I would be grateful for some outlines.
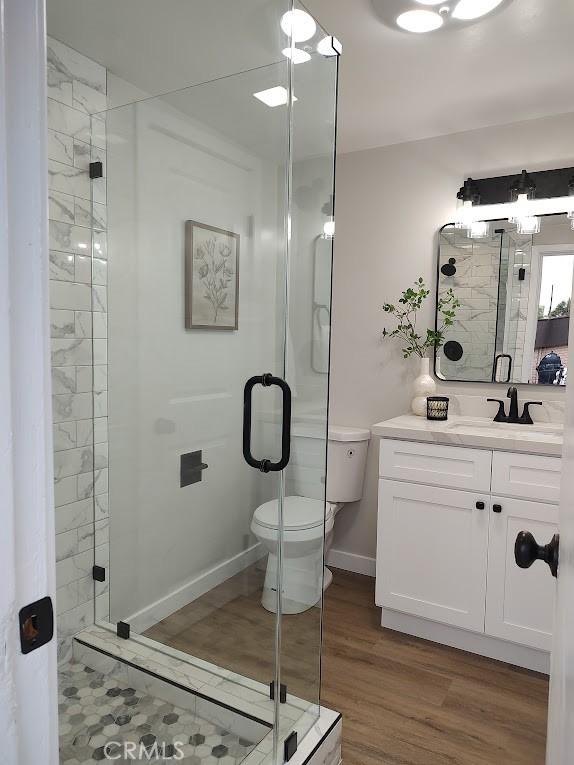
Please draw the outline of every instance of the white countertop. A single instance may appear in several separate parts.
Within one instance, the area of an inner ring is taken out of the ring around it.
[[[374,435],[381,437],[422,442],[431,442],[448,445],[454,445],[553,456],[561,456],[563,439],[563,424],[546,422],[532,425],[521,425],[493,422],[490,418],[449,415],[448,421],[430,421],[425,418],[408,414],[375,424],[371,430]]]

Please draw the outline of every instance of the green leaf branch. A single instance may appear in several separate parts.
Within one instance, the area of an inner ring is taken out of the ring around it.
[[[445,339],[445,330],[453,325],[457,309],[461,306],[451,287],[437,300],[437,317],[441,317],[437,324],[437,329],[427,329],[421,335],[417,331],[417,315],[430,293],[425,284],[423,278],[414,281],[414,286],[406,289],[398,300],[398,306],[387,302],[383,306],[383,311],[396,319],[396,326],[393,330],[383,329],[383,337],[396,338],[404,343],[402,350],[405,359],[413,355],[423,358],[429,349],[441,347]]]

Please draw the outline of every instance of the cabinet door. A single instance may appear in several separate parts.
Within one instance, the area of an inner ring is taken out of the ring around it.
[[[514,561],[514,544],[519,531],[531,531],[540,545],[547,544],[558,530],[558,507],[553,504],[497,497],[492,496],[492,505],[498,505],[502,510],[498,513],[490,511],[489,549],[487,592],[486,632],[490,635],[532,647],[550,651],[551,647],[556,585],[547,564],[538,560],[528,569],[520,569]]]
[[[379,482],[378,544],[377,555],[377,603],[382,606],[447,624],[479,632],[484,632],[489,495],[413,484],[384,479]]]

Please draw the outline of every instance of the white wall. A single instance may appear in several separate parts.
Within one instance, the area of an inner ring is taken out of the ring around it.
[[[380,341],[380,331],[384,325],[383,302],[393,301],[408,284],[421,275],[434,288],[438,229],[449,219],[458,190],[466,176],[485,177],[514,173],[524,168],[533,171],[574,165],[574,113],[554,117],[466,132],[432,139],[342,155],[338,158],[336,206],[337,234],[335,244],[331,398],[330,420],[342,424],[368,426],[408,411],[411,379],[416,375],[416,360],[404,361],[396,344]],[[334,548],[358,555],[375,556],[377,497],[377,445],[371,442],[364,497],[361,502],[347,507],[338,515]],[[485,395],[495,393],[494,387],[469,384],[443,385],[441,390]],[[536,390],[536,398],[555,398],[563,392]],[[433,326],[433,300],[429,298],[425,318]]]

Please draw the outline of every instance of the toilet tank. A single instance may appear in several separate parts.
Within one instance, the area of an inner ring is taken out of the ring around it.
[[[335,503],[344,503],[357,501],[362,497],[367,453],[370,433],[368,429],[329,425],[328,436],[327,481],[327,490],[326,495],[327,501]]]
[[[292,424],[291,457],[286,472],[286,494],[301,496],[322,500],[325,496],[325,422],[324,416],[315,418],[296,418]],[[367,429],[344,427],[330,425],[328,447],[328,477],[327,500],[335,502],[349,502],[361,498],[367,450],[370,433]]]

